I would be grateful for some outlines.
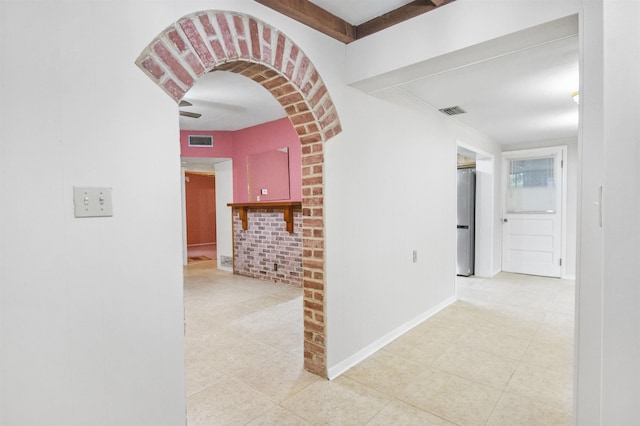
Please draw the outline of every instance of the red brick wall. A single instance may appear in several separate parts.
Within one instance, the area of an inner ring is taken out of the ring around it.
[[[283,215],[283,209],[271,209],[249,210],[248,215],[248,230],[243,230],[238,211],[234,208],[233,221],[234,255],[234,273],[251,277],[299,287],[303,287],[302,250],[302,218],[300,210],[294,212],[294,232],[290,234],[287,230]],[[277,272],[273,267],[277,263]]]

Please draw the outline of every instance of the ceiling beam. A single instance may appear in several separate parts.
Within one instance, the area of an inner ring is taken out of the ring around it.
[[[308,0],[254,0],[257,2],[342,42],[347,44],[364,37],[425,13],[456,0],[417,0],[370,20],[362,24],[355,26],[323,9]]]
[[[307,0],[254,0],[257,2],[289,17],[321,32],[344,43],[350,43],[356,39],[356,28],[348,22],[332,14]]]
[[[370,20],[356,27],[356,38],[359,39],[392,26],[430,11],[454,0],[416,0],[398,8]]]

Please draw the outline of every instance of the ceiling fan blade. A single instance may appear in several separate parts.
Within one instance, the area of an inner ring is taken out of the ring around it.
[[[202,114],[185,111],[179,111],[179,114],[182,116],[193,118],[197,118],[201,117]]]
[[[179,103],[179,107],[185,107],[192,106],[193,104],[185,100],[181,100]]]

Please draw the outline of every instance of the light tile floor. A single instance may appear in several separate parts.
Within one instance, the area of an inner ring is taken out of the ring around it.
[[[215,269],[215,262],[200,262],[185,267],[186,350],[188,425],[193,426],[208,425],[295,425],[312,424],[347,425],[572,425],[572,391],[574,282],[570,281],[503,273],[492,279],[458,278],[459,300],[331,382],[304,371],[302,364],[302,290],[233,275]]]

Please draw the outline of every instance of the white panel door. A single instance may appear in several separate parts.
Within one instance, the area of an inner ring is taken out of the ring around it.
[[[503,220],[502,271],[554,277],[562,276],[563,218],[563,195],[564,173],[563,166],[566,147],[555,147],[541,149],[507,152],[503,153]]]

